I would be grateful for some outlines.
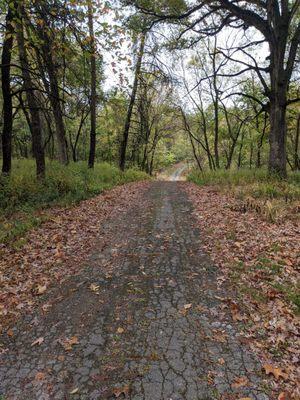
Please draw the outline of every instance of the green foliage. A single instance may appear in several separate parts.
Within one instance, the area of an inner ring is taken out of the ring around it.
[[[262,169],[241,169],[239,170],[233,170],[229,171],[225,170],[207,171],[202,174],[198,170],[193,170],[188,177],[189,180],[199,185],[211,185],[226,189],[226,188],[233,189],[239,187],[237,195],[242,198],[248,195],[250,195],[255,198],[270,199],[281,199],[287,201],[300,200],[300,172],[291,172],[287,180],[285,181],[278,180],[275,178],[270,178],[266,170]]]
[[[43,217],[34,213],[35,210],[45,208],[51,205],[70,205],[98,194],[105,190],[124,183],[146,179],[148,175],[140,171],[130,169],[123,173],[117,167],[104,163],[96,164],[94,169],[88,169],[85,162],[72,163],[67,167],[63,166],[57,162],[53,161],[47,163],[47,178],[42,182],[38,182],[35,177],[33,160],[16,160],[13,164],[13,172],[10,178],[1,178],[0,203],[1,212],[0,215],[0,241],[6,241],[23,234],[33,227],[38,225],[43,221]]]

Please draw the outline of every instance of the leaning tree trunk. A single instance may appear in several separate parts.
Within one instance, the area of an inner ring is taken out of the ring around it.
[[[18,17],[17,36],[18,48],[23,80],[23,84],[27,99],[31,121],[30,128],[31,129],[33,154],[36,160],[36,173],[38,178],[41,179],[45,177],[45,164],[44,149],[42,143],[41,122],[38,103],[37,103],[34,92],[34,85],[31,77],[30,70],[24,36],[23,23],[23,17],[24,13],[23,6],[19,3],[18,9],[19,19]]]
[[[12,25],[13,13],[9,4],[6,19],[5,36],[3,42],[1,65],[2,90],[3,104],[3,120],[2,143],[2,152],[3,156],[2,171],[3,174],[10,174],[11,169],[12,147],[12,139],[13,117],[11,86],[11,79],[10,75],[11,67],[11,55],[13,44],[13,37],[14,29]]]
[[[90,108],[90,144],[88,165],[89,169],[94,167],[96,146],[96,103],[97,99],[96,90],[96,48],[94,32],[93,15],[93,11],[92,2],[93,1],[89,0],[88,5],[88,18],[89,34],[91,42],[90,43],[91,49],[90,53],[91,83]]]
[[[144,52],[145,42],[146,36],[146,32],[143,32],[141,36],[140,46],[138,52],[135,73],[134,81],[127,112],[123,133],[123,136],[121,144],[119,166],[123,172],[125,168],[126,157],[126,153],[128,140],[129,130],[130,129],[132,113],[137,91],[140,72],[141,70],[142,60]]]

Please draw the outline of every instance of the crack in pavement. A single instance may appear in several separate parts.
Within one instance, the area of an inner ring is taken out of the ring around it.
[[[201,249],[201,235],[194,225],[191,206],[181,185],[174,182],[154,182],[142,198],[138,208],[131,209],[122,217],[107,221],[103,228],[103,234],[111,243],[101,252],[96,252],[90,257],[89,264],[78,276],[74,277],[51,295],[56,301],[45,316],[38,314],[27,317],[16,326],[14,338],[2,337],[6,351],[0,357],[0,392],[6,400],[54,400],[71,399],[90,400],[124,398],[135,400],[189,400],[238,399],[247,397],[258,400],[269,400],[266,385],[261,376],[261,365],[241,340],[237,324],[233,322],[229,312],[219,298],[231,296],[224,285],[218,285],[218,271]],[[67,352],[62,345],[65,339],[75,336],[79,341]],[[31,346],[32,342],[41,336],[44,340],[40,346]],[[90,290],[91,282],[99,287],[96,293]]]

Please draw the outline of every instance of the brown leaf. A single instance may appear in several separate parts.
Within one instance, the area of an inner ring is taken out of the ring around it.
[[[130,391],[130,387],[129,385],[125,385],[125,386],[119,388],[115,388],[113,391],[114,396],[117,398],[118,398],[122,395],[124,395],[126,399],[127,394],[128,396]]]
[[[273,365],[269,364],[264,364],[263,367],[265,371],[266,374],[268,375],[272,374],[275,378],[277,381],[281,376],[283,379],[287,379],[288,378],[288,374],[285,373],[282,369],[278,367],[274,367]]]
[[[45,379],[46,374],[42,372],[37,372],[35,376],[35,380],[40,381]]]
[[[121,334],[124,333],[124,329],[122,327],[118,327],[117,332],[117,333]]]
[[[281,392],[278,397],[278,400],[290,400],[290,396],[289,393],[285,392]]]
[[[247,378],[243,376],[244,377],[239,377],[235,378],[233,384],[232,382],[232,387],[235,388],[239,388],[247,385],[249,381],[248,380]]]
[[[72,350],[72,346],[75,345],[77,345],[79,342],[77,337],[75,336],[72,337],[67,339],[65,339],[62,343],[62,344],[65,350],[68,351]]]
[[[10,329],[7,331],[7,335],[11,337],[15,336],[14,335],[14,333],[12,329]]]

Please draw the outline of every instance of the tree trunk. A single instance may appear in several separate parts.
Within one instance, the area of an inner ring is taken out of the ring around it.
[[[38,178],[41,179],[45,177],[45,162],[44,151],[42,143],[41,124],[39,109],[34,93],[34,85],[30,73],[30,66],[28,61],[27,52],[25,46],[24,34],[23,25],[23,17],[24,13],[23,6],[19,2],[18,8],[19,20],[17,30],[17,39],[19,52],[20,62],[22,70],[23,83],[26,93],[27,101],[29,109],[31,121],[30,127],[31,131],[32,139],[32,146],[33,154],[36,160],[36,173]]]
[[[11,87],[11,79],[10,75],[11,67],[11,55],[13,44],[13,38],[14,30],[12,25],[13,13],[9,4],[6,19],[5,36],[3,43],[1,65],[2,90],[3,104],[3,120],[2,143],[2,152],[3,156],[2,173],[5,174],[10,174],[11,169],[12,147],[12,139],[13,117]]]
[[[213,53],[212,57],[213,75],[213,82],[214,98],[213,102],[214,108],[214,150],[215,162],[215,166],[218,170],[220,168],[219,155],[219,92],[217,82],[217,69],[216,65],[217,43],[217,38],[215,37]]]
[[[68,163],[67,143],[66,140],[65,127],[63,119],[63,115],[60,98],[59,87],[58,83],[50,46],[46,43],[44,50],[45,62],[47,70],[49,76],[50,86],[50,99],[51,107],[53,112],[55,124],[55,128],[58,145],[58,156],[59,160],[62,164],[67,165]]]
[[[90,54],[91,82],[90,108],[90,143],[89,155],[88,166],[90,168],[94,168],[95,157],[96,145],[96,103],[97,99],[96,90],[96,49],[94,32],[93,15],[93,8],[92,1],[90,0],[88,2],[88,18],[89,34],[91,42],[90,41],[91,50]]]
[[[203,173],[203,169],[201,163],[201,162],[197,154],[197,153],[193,140],[193,138],[189,135],[190,142],[192,147],[193,154],[196,161],[198,167],[201,172]]]
[[[276,42],[270,44],[270,70],[271,90],[269,95],[270,103],[270,133],[269,138],[270,148],[268,168],[269,174],[284,178],[287,176],[286,163],[286,139],[287,131],[286,116],[287,100],[288,80],[284,65],[286,46],[287,35],[286,26],[281,24],[277,32],[278,36]]]
[[[300,158],[298,152],[299,152],[299,148],[300,130],[300,114],[299,114],[297,119],[296,132],[295,140],[294,157],[294,162],[293,169],[296,170],[300,170]]]
[[[126,152],[128,140],[129,131],[131,122],[131,118],[136,96],[141,68],[144,51],[146,35],[146,31],[141,34],[140,47],[137,56],[137,60],[136,64],[134,81],[129,103],[123,132],[123,136],[121,144],[120,153],[119,167],[123,172],[125,170],[126,156]]]
[[[55,64],[53,59],[52,46],[52,40],[43,26],[39,25],[37,27],[37,32],[41,41],[42,45],[42,57],[44,61],[44,66],[46,70],[49,80],[49,84],[46,83],[45,86],[46,90],[49,90],[49,98],[54,118],[55,126],[55,132],[57,140],[58,152],[58,158],[61,164],[68,165],[68,156],[66,136],[65,127],[63,117],[63,112],[61,104],[60,94],[58,81],[57,77]],[[47,25],[48,22],[43,10],[41,16]],[[42,78],[44,74],[41,74]]]
[[[249,168],[252,169],[253,159],[253,144],[251,141],[250,147],[250,151],[249,164]]]
[[[239,170],[242,166],[242,152],[244,144],[244,130],[241,137],[241,143],[239,149],[238,159],[237,166]]]
[[[219,152],[218,148],[219,136],[219,109],[218,100],[216,96],[216,99],[214,102],[214,147],[215,165],[218,170],[220,166],[219,159]],[[217,94],[215,95],[218,96]]]
[[[287,176],[286,165],[286,134],[287,130],[286,123],[286,101],[285,94],[276,91],[273,101],[270,102],[270,135],[269,140],[270,144],[269,165],[269,173],[273,175],[277,175],[279,177],[284,178]]]

